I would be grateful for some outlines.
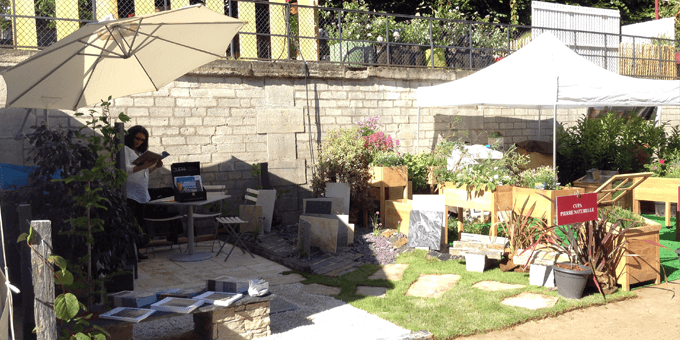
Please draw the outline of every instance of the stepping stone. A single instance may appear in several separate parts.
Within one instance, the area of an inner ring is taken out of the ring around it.
[[[383,268],[379,269],[367,278],[372,280],[381,279],[386,279],[392,281],[397,281],[401,279],[405,270],[408,266],[408,264],[386,264]]]
[[[525,287],[525,285],[517,284],[511,284],[493,281],[482,281],[473,285],[472,287],[480,289],[486,291],[500,291],[505,290],[516,289]]]
[[[305,293],[319,295],[325,295],[330,296],[337,295],[341,292],[341,288],[337,287],[323,285],[317,284],[308,284],[310,285],[305,285],[301,288]]]
[[[383,287],[367,286],[357,286],[355,292],[357,295],[370,296],[378,297],[382,298],[386,296],[386,294],[387,288]]]
[[[412,296],[430,298],[438,298],[454,286],[461,277],[460,275],[449,274],[441,275],[431,275],[421,274],[414,284],[411,285],[405,295]]]
[[[500,303],[507,305],[535,310],[544,308],[548,308],[554,306],[558,300],[558,297],[548,296],[540,294],[532,293],[521,293],[519,295],[505,299]]]
[[[305,280],[306,278],[298,274],[292,274],[284,275],[269,277],[264,279],[270,284],[268,285],[272,286],[281,285],[300,282]]]

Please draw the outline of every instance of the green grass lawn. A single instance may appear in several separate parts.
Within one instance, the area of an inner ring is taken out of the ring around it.
[[[334,278],[304,273],[299,273],[307,278],[304,284],[316,283],[339,287],[342,289],[337,298],[357,307],[412,331],[426,330],[434,334],[437,339],[444,339],[501,329],[531,320],[559,314],[571,310],[604,303],[602,296],[595,292],[589,292],[580,300],[572,300],[561,298],[554,307],[536,310],[507,306],[500,303],[503,299],[525,292],[539,293],[551,296],[558,296],[557,292],[543,287],[529,286],[529,273],[502,272],[497,267],[481,273],[467,272],[464,261],[451,260],[442,262],[435,258],[427,259],[425,251],[417,250],[412,252],[399,254],[396,262],[409,264],[401,280],[397,281],[379,280],[368,280],[367,277],[381,267],[376,265],[365,265],[353,272]],[[455,286],[439,298],[422,298],[406,296],[405,293],[421,274],[456,274],[462,276]],[[490,292],[472,288],[472,284],[487,280],[516,284],[525,284],[525,288],[494,292]],[[357,285],[383,286],[388,288],[387,296],[383,298],[361,296],[354,294]],[[634,293],[620,291],[607,297],[607,302],[633,297]]]

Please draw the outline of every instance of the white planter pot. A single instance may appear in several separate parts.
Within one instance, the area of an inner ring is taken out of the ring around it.
[[[550,288],[555,287],[555,283],[554,272],[551,266],[532,264],[530,266],[530,285],[540,286],[544,286]]]
[[[486,255],[480,254],[465,254],[466,268],[467,271],[476,272],[484,272],[487,262]]]

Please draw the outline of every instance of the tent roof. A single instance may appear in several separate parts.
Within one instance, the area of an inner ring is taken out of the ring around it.
[[[656,80],[642,79],[624,76],[608,71],[588,61],[571,50],[555,37],[546,33],[538,37],[521,49],[500,61],[464,78],[439,85],[422,87],[417,88],[417,105],[421,107],[476,105],[491,105],[517,107],[561,107],[624,106],[673,106],[680,105],[680,80]]]

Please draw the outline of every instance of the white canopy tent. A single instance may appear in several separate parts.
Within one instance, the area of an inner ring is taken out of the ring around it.
[[[433,86],[419,87],[416,94],[418,107],[431,107],[477,105],[489,105],[511,107],[538,108],[553,108],[553,167],[556,159],[556,128],[557,108],[593,107],[608,106],[680,106],[680,82],[676,80],[654,80],[634,78],[620,75],[606,70],[588,61],[571,50],[555,37],[547,33],[539,36],[526,46],[500,61],[471,75],[455,81]]]

